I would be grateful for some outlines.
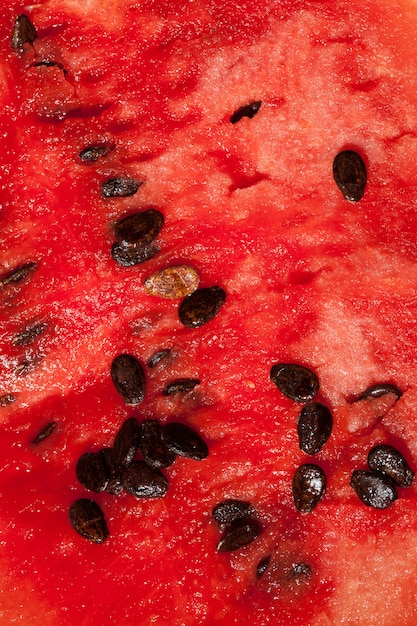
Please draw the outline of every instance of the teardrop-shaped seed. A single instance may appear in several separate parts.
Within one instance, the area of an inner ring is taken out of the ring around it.
[[[37,32],[33,24],[28,17],[24,14],[20,14],[15,20],[12,32],[11,43],[13,49],[17,50],[23,47],[25,43],[32,44],[37,37]]]
[[[127,405],[135,405],[139,404],[144,400],[145,394],[146,380],[143,367],[135,357],[129,354],[121,354],[114,359],[111,366],[111,377],[114,385],[119,394],[123,397]]]
[[[243,106],[238,109],[231,115],[230,120],[231,123],[234,124],[241,120],[243,117],[247,117],[250,119],[252,119],[258,111],[263,101],[258,101],[253,101],[248,104]]]
[[[270,375],[271,380],[284,395],[292,400],[299,402],[305,402],[312,400],[319,390],[319,382],[315,373],[306,367],[297,364],[285,363],[278,363],[271,368]]]
[[[108,538],[109,533],[103,512],[99,506],[95,501],[88,499],[77,499],[71,506],[69,512],[70,523],[78,534],[92,542],[99,544],[103,543]]]
[[[114,144],[108,143],[103,144],[90,145],[80,151],[79,158],[85,163],[94,163],[100,158],[107,156],[115,148]]]
[[[294,502],[296,507],[300,512],[307,513],[312,512],[324,495],[326,487],[326,478],[324,472],[319,466],[312,464],[304,464],[298,468],[293,478],[293,482],[292,486]]]
[[[244,517],[249,517],[254,514],[255,510],[250,502],[233,499],[227,499],[220,502],[213,508],[212,515],[215,520],[220,524],[229,524],[237,519]]]
[[[30,262],[16,269],[2,277],[0,281],[1,286],[7,286],[11,284],[17,283],[23,280],[32,272],[37,269],[37,262]]]
[[[101,451],[96,453],[92,452],[87,452],[80,457],[76,465],[76,475],[79,482],[87,489],[94,492],[101,492],[106,489],[110,476],[109,469],[106,462],[105,457]]]
[[[350,150],[346,150],[337,154],[333,163],[333,174],[335,182],[346,200],[354,202],[360,201],[364,194],[367,178],[367,174],[365,164],[362,158],[357,152]]]
[[[170,349],[165,349],[157,352],[153,354],[147,363],[147,366],[152,369],[156,367],[161,361],[170,355],[171,351]]]
[[[157,468],[170,466],[176,460],[176,455],[173,451],[169,449],[162,435],[163,430],[158,421],[150,419],[142,422],[140,426],[140,432],[139,449],[146,463],[152,467]]]
[[[116,242],[112,245],[111,252],[112,259],[122,267],[132,267],[143,263],[154,257],[158,250],[156,246],[152,244],[151,245],[129,244]]]
[[[318,402],[310,402],[304,406],[299,416],[297,425],[300,449],[309,454],[315,454],[320,451],[330,436],[332,429],[332,415],[328,407]]]
[[[402,395],[402,391],[396,386],[392,384],[388,383],[379,383],[369,387],[359,395],[356,399],[358,401],[368,398],[378,398],[384,395],[389,394],[393,394],[397,397],[397,401]]]
[[[138,421],[134,416],[125,420],[115,437],[113,448],[114,464],[116,467],[129,465],[134,459],[138,450],[141,436],[141,430]]]
[[[271,556],[268,556],[264,558],[258,563],[256,570],[256,575],[258,579],[261,578],[268,568],[270,564],[271,560]]]
[[[374,447],[369,452],[367,460],[369,466],[371,470],[379,471],[389,476],[397,486],[406,487],[410,486],[414,479],[414,474],[403,455],[395,448],[389,445],[382,444]]]
[[[203,440],[191,427],[181,423],[174,422],[165,425],[163,428],[163,437],[169,448],[171,450],[180,456],[197,460],[202,460],[206,458],[209,452],[207,444]]]
[[[53,421],[51,421],[43,428],[38,433],[34,438],[32,441],[33,444],[38,444],[42,442],[46,439],[52,434],[55,429],[57,425],[57,422]]]
[[[399,497],[394,482],[386,474],[376,471],[355,470],[352,474],[350,484],[362,502],[368,506],[378,509],[384,509],[388,507]]]
[[[255,519],[248,517],[250,518],[240,518],[231,523],[225,534],[219,542],[217,546],[217,552],[227,552],[234,551],[253,542],[261,533],[261,526]]]
[[[192,390],[200,384],[200,380],[191,378],[185,378],[181,379],[178,379],[168,384],[163,388],[162,393],[164,396],[168,396],[172,395],[176,393],[186,393]]]
[[[188,296],[181,302],[178,313],[181,323],[186,326],[192,328],[200,327],[214,318],[225,301],[226,297],[225,291],[219,286],[198,289]]]
[[[124,177],[115,177],[106,180],[103,182],[101,188],[103,196],[107,198],[114,197],[128,197],[132,196],[136,193],[143,182],[135,179]]]
[[[116,241],[120,243],[125,242],[125,243],[146,245],[150,243],[156,238],[163,226],[164,222],[164,216],[160,211],[154,208],[148,209],[128,215],[117,222],[115,226],[115,233]]]
[[[133,461],[124,471],[122,475],[122,483],[125,490],[132,495],[138,498],[161,498],[166,494],[169,484],[166,478],[159,469],[153,468],[148,465],[143,461]]]
[[[150,295],[163,298],[170,299],[182,298],[192,293],[198,288],[199,282],[199,277],[197,272],[193,267],[184,264],[167,267],[154,273],[145,280],[144,285],[146,292]]]

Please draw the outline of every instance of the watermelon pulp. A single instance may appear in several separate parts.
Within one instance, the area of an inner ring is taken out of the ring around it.
[[[1,419],[1,623],[48,624],[272,624],[416,626],[417,506],[415,486],[402,491],[393,506],[381,511],[364,506],[348,484],[353,470],[365,468],[370,447],[389,442],[416,464],[417,448],[415,364],[417,333],[414,317],[417,271],[415,138],[417,97],[414,46],[417,34],[417,12],[413,3],[397,2],[239,2],[157,2],[51,0],[28,7],[13,0],[0,9],[3,90],[0,122],[3,135],[0,260],[3,278],[20,267],[35,263],[25,279],[2,284],[0,375]],[[161,500],[138,500],[129,495],[94,494],[107,519],[111,537],[102,545],[91,544],[72,531],[67,510],[76,498],[92,496],[76,481],[75,466],[80,455],[110,445],[123,420],[133,415],[166,423],[177,419],[194,427],[204,438],[211,450],[206,460],[179,459],[165,471],[171,487]],[[296,427],[300,405],[284,397],[269,380],[270,367],[279,361],[302,363],[319,374],[321,400],[332,409],[334,424],[329,442],[313,459],[299,450]],[[202,287],[221,285],[228,297],[216,317],[200,328],[185,328],[178,319],[178,301],[153,297],[144,292],[143,281],[156,270],[184,262],[197,269]],[[140,265],[122,268],[110,257],[115,222],[131,211],[156,206],[166,216],[155,257]],[[215,551],[221,533],[210,511],[226,497],[252,502],[263,532],[253,544],[229,554]],[[365,195],[359,203],[347,202],[334,183],[331,166],[336,153],[350,147],[364,156],[369,175]],[[110,364],[121,353],[134,354],[146,367],[146,399],[138,407],[127,407],[111,382]],[[298,465],[313,460],[327,472],[327,494],[311,514],[301,514],[294,506],[290,483]],[[113,176],[130,176],[144,183],[132,197],[103,198],[101,184]],[[13,51],[10,36],[15,17],[26,12],[37,29],[37,40]],[[395,384],[404,393],[398,401],[391,393],[369,401],[351,402],[365,388],[380,381]],[[160,393],[167,383],[185,377],[201,380],[193,392],[166,397]],[[91,144],[112,146],[107,155],[87,164],[78,155]],[[242,106],[261,101],[259,111],[232,124],[229,117]],[[58,426],[44,442],[30,443],[43,427],[54,420]],[[154,369],[145,365],[156,352],[171,350]],[[24,343],[15,339],[37,325],[44,330]],[[271,555],[271,565],[258,580],[257,564]],[[308,565],[309,576],[291,576],[295,565]]]

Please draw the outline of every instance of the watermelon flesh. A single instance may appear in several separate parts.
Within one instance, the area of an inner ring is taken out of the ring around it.
[[[251,624],[416,626],[417,502],[415,485],[398,489],[399,499],[383,511],[364,505],[349,484],[352,471],[366,468],[368,450],[382,442],[394,446],[417,469],[416,383],[417,334],[414,311],[417,285],[416,174],[414,154],[417,101],[414,43],[417,35],[417,10],[413,2],[257,2],[158,2],[48,0],[28,7],[12,0],[0,9],[3,87],[0,120],[2,134],[0,383],[1,447],[1,623],[60,625],[89,624]],[[202,461],[180,457],[165,471],[170,487],[162,499],[139,500],[130,495],[90,494],[76,479],[75,466],[81,455],[110,446],[123,421],[130,417],[188,424],[205,439],[210,454]],[[311,457],[300,450],[296,425],[302,404],[285,397],[270,380],[270,368],[278,362],[302,364],[316,373],[321,384],[317,399],[332,410],[333,433],[320,452]],[[184,326],[177,315],[181,300],[149,296],[142,283],[155,272],[174,265],[189,265],[197,271],[201,288],[221,286],[227,298],[213,319],[197,329]],[[154,256],[142,264],[123,268],[111,257],[115,223],[127,214],[154,206],[165,215]],[[214,506],[229,497],[250,502],[263,532],[249,545],[225,554],[215,550],[223,531],[210,514]],[[348,148],[361,154],[367,167],[365,195],[358,203],[346,200],[335,183],[331,169],[336,154]],[[110,377],[112,359],[127,352],[143,363],[147,392],[141,405],[127,406]],[[89,496],[103,509],[111,536],[99,546],[77,535],[67,519],[71,502]],[[295,507],[291,488],[294,472],[304,463],[317,463],[327,475],[326,493],[312,513],[300,513]],[[17,50],[9,44],[14,20],[24,12],[36,27],[37,39]],[[136,194],[125,197],[103,197],[102,183],[117,176],[140,181]],[[403,393],[356,400],[365,389],[380,382],[394,385]],[[187,393],[161,394],[167,384],[187,377],[201,382]],[[83,161],[79,153],[91,146],[107,147],[95,161]],[[261,103],[252,117],[245,114],[232,124],[232,115],[252,103]],[[51,421],[57,425],[43,442],[32,442]],[[29,267],[21,281],[9,281],[14,270]],[[154,368],[147,365],[153,354],[168,351]],[[262,576],[257,575],[258,563],[271,559]]]

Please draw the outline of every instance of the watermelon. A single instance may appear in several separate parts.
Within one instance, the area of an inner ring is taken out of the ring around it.
[[[417,167],[414,157],[417,129],[417,4],[408,0],[283,0],[103,1],[46,0],[31,4],[10,0],[0,7],[1,97],[0,361],[1,479],[0,517],[1,557],[0,623],[50,626],[193,625],[416,626],[417,496],[414,475],[417,465],[417,325],[414,318],[417,293]]]

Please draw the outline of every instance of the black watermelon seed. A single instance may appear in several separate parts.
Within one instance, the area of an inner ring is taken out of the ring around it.
[[[132,417],[125,420],[115,437],[113,447],[114,466],[121,467],[129,465],[134,459],[138,450],[141,435],[139,423],[135,417]]]
[[[233,499],[227,499],[217,504],[213,509],[212,516],[219,524],[229,524],[237,519],[244,517],[249,517],[254,514],[255,510],[250,502]]]
[[[127,405],[135,405],[139,404],[144,400],[145,394],[146,380],[143,367],[135,357],[129,354],[121,354],[113,360],[111,367],[111,377],[114,385],[119,394],[123,397]]]
[[[12,341],[13,345],[24,346],[30,345],[34,342],[36,338],[46,331],[48,327],[48,322],[40,322],[23,330],[22,332],[17,334]]]
[[[350,150],[345,150],[336,155],[333,164],[333,174],[335,182],[342,193],[345,199],[354,202],[360,201],[364,194],[367,178],[367,174],[365,164],[362,158],[357,152]]]
[[[5,407],[11,404],[16,401],[17,397],[13,394],[5,394],[1,396],[0,397],[0,407]]]
[[[108,538],[109,533],[103,512],[97,503],[91,499],[79,499],[72,503],[69,512],[69,518],[72,526],[78,534],[92,542],[99,544],[103,543]]]
[[[118,243],[122,243],[148,245],[157,237],[164,224],[164,215],[158,210],[150,207],[149,209],[131,214],[119,220],[115,226],[115,238]]]
[[[80,151],[79,156],[82,162],[87,163],[94,163],[100,158],[107,156],[115,148],[114,144],[108,143],[103,144],[91,145],[87,147]]]
[[[324,495],[326,487],[326,478],[323,470],[315,464],[304,464],[298,468],[294,476],[292,485],[294,502],[297,509],[303,513],[309,513],[316,507]]]
[[[139,449],[146,463],[152,467],[156,468],[167,467],[173,464],[176,458],[176,454],[168,448],[168,446],[162,436],[163,429],[162,428],[158,421],[149,419],[142,422],[140,426],[140,432]]]
[[[130,494],[138,498],[162,498],[167,492],[169,484],[166,478],[159,469],[150,467],[143,461],[134,461],[123,471],[122,478],[122,484],[124,489]]]
[[[256,575],[258,579],[261,578],[268,568],[270,564],[271,560],[271,556],[268,556],[264,558],[258,563],[256,570]]]
[[[180,456],[197,460],[202,460],[206,458],[209,452],[207,444],[203,440],[192,428],[181,423],[173,422],[163,426],[163,437],[166,442],[169,449]]]
[[[317,402],[310,402],[304,406],[299,416],[297,425],[300,449],[308,454],[315,454],[320,451],[330,436],[333,422],[331,413],[327,406]]]
[[[217,545],[217,552],[229,552],[234,551],[251,543],[261,534],[261,526],[256,520],[250,517],[243,517],[245,518],[240,518],[231,523],[226,532]]]
[[[214,318],[225,301],[226,297],[225,291],[219,285],[207,288],[201,288],[196,290],[191,294],[185,297],[181,303],[178,312],[181,323],[186,326],[192,328],[196,328],[205,324]]]
[[[33,24],[28,17],[24,14],[20,14],[15,20],[12,32],[11,43],[12,48],[16,50],[23,48],[25,43],[32,44],[36,40],[37,36],[37,32]]]
[[[123,177],[116,177],[105,180],[102,184],[101,188],[103,196],[107,198],[116,197],[128,197],[132,196],[136,193],[143,182],[135,179]]]
[[[42,428],[37,435],[33,438],[32,443],[34,444],[38,444],[42,442],[46,439],[52,434],[55,429],[57,425],[57,422],[53,421],[51,421]]]
[[[397,486],[406,487],[410,486],[414,479],[414,474],[403,455],[395,448],[389,445],[382,444],[376,446],[371,449],[368,455],[367,461],[370,469],[382,472],[390,477]]]
[[[263,101],[254,101],[237,109],[231,116],[229,121],[234,124],[241,120],[244,116],[252,119],[258,111]]]
[[[122,267],[132,267],[143,263],[154,257],[158,250],[156,246],[152,245],[148,246],[120,243],[116,242],[112,245],[111,252],[112,259]]]
[[[384,473],[376,471],[355,470],[352,474],[350,484],[362,502],[368,506],[378,509],[384,509],[388,507],[398,498],[398,494],[394,482]]]
[[[102,451],[96,453],[92,452],[87,452],[80,457],[76,465],[76,476],[78,481],[88,490],[98,493],[103,491],[106,489],[110,476],[110,471],[106,462],[106,458]]]
[[[165,349],[158,352],[154,353],[147,363],[147,366],[152,369],[156,367],[161,361],[170,355],[171,351],[170,349]]]
[[[400,389],[394,385],[389,383],[379,383],[381,384],[376,384],[369,387],[356,398],[355,400],[359,401],[368,398],[378,398],[384,395],[389,394],[394,394],[398,399],[403,395]]]
[[[37,269],[37,263],[33,262],[30,262],[16,269],[2,277],[0,281],[1,286],[7,286],[11,284],[17,283],[23,280],[32,272]]]
[[[309,369],[303,366],[295,364],[279,363],[271,367],[270,375],[270,379],[285,396],[297,402],[306,402],[312,400],[319,390],[319,382],[315,373]]]
[[[184,378],[173,381],[165,386],[162,391],[162,395],[167,396],[172,395],[176,393],[185,393],[194,389],[198,385],[200,384],[200,379]]]

